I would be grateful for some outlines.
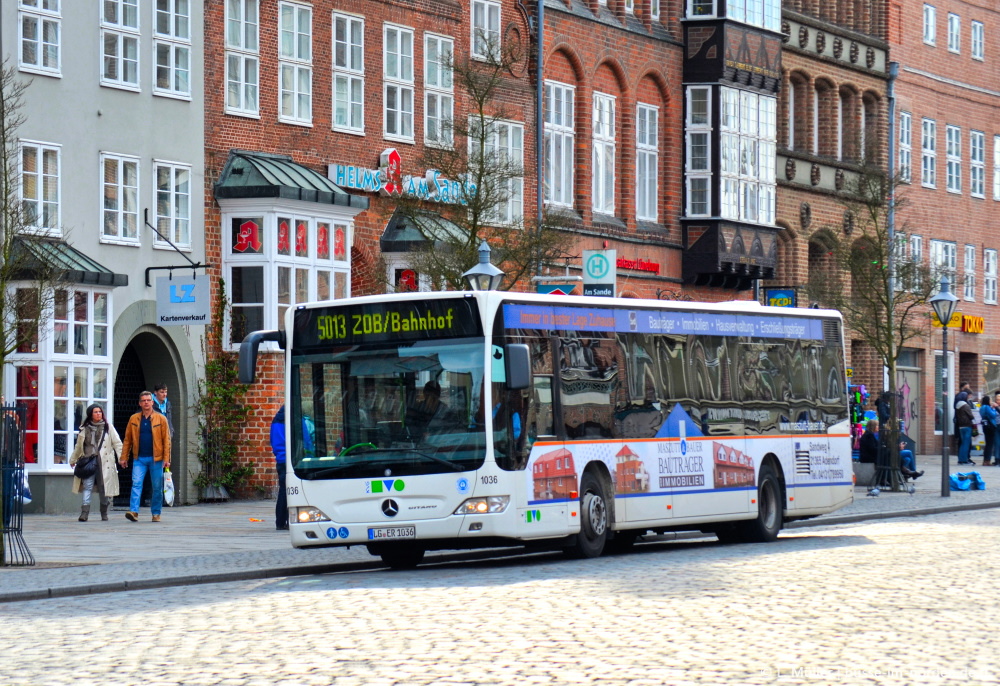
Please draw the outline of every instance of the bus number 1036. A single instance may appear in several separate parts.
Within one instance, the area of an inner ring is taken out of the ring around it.
[[[317,317],[317,327],[319,340],[337,340],[346,338],[346,315],[326,315]]]

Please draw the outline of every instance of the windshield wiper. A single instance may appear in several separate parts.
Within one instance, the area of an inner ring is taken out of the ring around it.
[[[465,468],[450,461],[415,447],[410,447],[406,448],[388,448],[380,449],[376,452],[398,453],[403,452],[411,453],[424,458],[430,461],[436,462],[448,467],[457,472],[467,471]]]

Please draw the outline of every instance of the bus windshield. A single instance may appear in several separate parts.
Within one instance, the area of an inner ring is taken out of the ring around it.
[[[305,480],[375,477],[471,471],[480,467],[485,460],[486,442],[483,428],[484,338],[476,337],[343,346],[293,356],[291,369],[293,414],[302,418],[301,426],[292,427],[292,462],[296,475]]]

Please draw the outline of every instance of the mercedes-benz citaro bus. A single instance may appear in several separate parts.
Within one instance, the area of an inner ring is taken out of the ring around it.
[[[394,568],[415,566],[427,550],[518,545],[558,547],[578,557],[595,557],[610,547],[625,548],[643,534],[685,530],[712,532],[724,541],[771,541],[786,522],[826,514],[853,502],[853,488],[842,323],[838,311],[763,307],[754,302],[702,303],[543,295],[490,291],[392,294],[299,305],[286,311],[283,331],[257,331],[246,336],[240,351],[241,382],[252,383],[259,343],[274,340],[285,350],[287,481],[291,541],[294,547],[363,545]]]

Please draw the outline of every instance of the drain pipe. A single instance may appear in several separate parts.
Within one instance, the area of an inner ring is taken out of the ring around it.
[[[536,212],[537,231],[539,240],[539,251],[536,257],[536,276],[541,276],[542,262],[540,250],[541,236],[543,229],[544,205],[544,85],[543,78],[544,56],[544,23],[545,17],[544,8],[545,0],[537,0],[536,37],[537,46],[536,67]]]
[[[895,84],[899,71],[899,62],[889,62],[889,78],[887,84],[888,116],[888,180],[889,184],[888,191],[887,232],[889,247],[888,252],[889,284],[890,313],[892,312],[895,293],[895,256],[896,250],[894,225],[895,219],[895,182],[898,172],[895,159],[896,127],[895,123],[896,119],[895,115],[896,107]]]

